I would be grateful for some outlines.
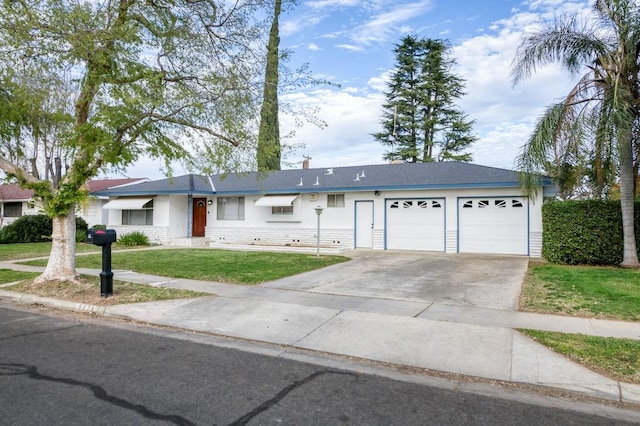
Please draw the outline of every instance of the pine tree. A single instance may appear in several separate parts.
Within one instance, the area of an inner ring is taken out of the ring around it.
[[[383,131],[373,134],[374,138],[391,149],[383,157],[388,160],[401,160],[407,162],[421,162],[453,160],[458,161],[471,161],[471,154],[463,152],[477,139],[472,132],[472,123],[455,105],[456,100],[464,96],[464,80],[454,75],[450,70],[456,62],[449,57],[450,46],[444,40],[420,39],[407,35],[395,49],[396,61],[395,69],[388,84],[381,122]]]

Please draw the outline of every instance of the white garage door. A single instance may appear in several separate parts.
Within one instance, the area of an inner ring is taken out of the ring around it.
[[[445,199],[404,199],[402,200],[386,200],[386,227],[387,249],[413,250],[445,251]]]
[[[459,252],[509,254],[528,255],[528,212],[526,200],[521,197],[506,197],[502,198],[459,198]]]

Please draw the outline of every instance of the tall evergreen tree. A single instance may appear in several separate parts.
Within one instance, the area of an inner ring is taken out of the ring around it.
[[[373,135],[375,139],[391,149],[383,157],[388,160],[401,160],[407,162],[422,162],[451,160],[458,161],[472,161],[471,154],[465,151],[477,139],[472,132],[473,121],[468,120],[454,103],[464,95],[464,80],[450,72],[455,62],[449,55],[450,47],[445,40],[419,39],[413,36],[407,36],[395,47],[396,63],[395,69],[388,84],[381,122],[383,130]]]
[[[279,107],[278,102],[279,64],[279,16],[281,12],[282,0],[275,0],[274,7],[274,14],[270,32],[267,50],[267,58],[265,74],[263,104],[262,105],[257,148],[257,163],[259,171],[277,170],[281,170],[281,148],[280,141],[278,111]]]

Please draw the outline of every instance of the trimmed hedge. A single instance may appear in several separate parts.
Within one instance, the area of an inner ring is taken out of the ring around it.
[[[52,221],[47,215],[39,214],[37,215],[26,215],[19,218],[12,223],[3,227],[0,231],[0,244],[20,243],[41,242],[50,241],[52,232]],[[88,225],[84,219],[80,217],[76,217],[76,228],[77,232],[83,231],[86,236]]]
[[[542,256],[549,261],[557,263],[570,264],[615,265],[621,264],[623,257],[623,239],[620,201],[586,200],[580,201],[549,201],[544,203],[542,207],[543,225],[543,237]],[[639,221],[640,217],[640,203],[635,204],[636,241],[640,235]]]

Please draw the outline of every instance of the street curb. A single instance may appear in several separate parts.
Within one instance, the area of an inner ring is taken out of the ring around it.
[[[4,298],[19,302],[34,304],[41,304],[51,307],[85,313],[91,313],[103,315],[107,312],[107,306],[99,306],[77,302],[72,302],[56,299],[38,296],[25,293],[16,292],[8,290],[0,289],[0,298]]]
[[[0,289],[0,299],[8,299],[16,302],[28,304],[38,304],[54,308],[81,313],[96,315],[124,320],[134,320],[131,317],[124,315],[111,312],[111,306],[100,306],[77,302],[72,302],[51,298],[44,297],[23,293]],[[592,398],[629,404],[640,404],[640,393],[638,389],[640,385],[630,384],[622,382],[616,381],[618,388],[618,395],[614,397],[605,395],[594,390],[594,392],[575,390],[575,389],[551,386],[539,385],[534,383],[516,382],[510,382],[526,386],[539,386],[543,388],[566,391]],[[221,334],[211,333],[207,333],[212,336],[225,337],[231,337]],[[150,322],[144,322],[152,326],[158,325]],[[236,340],[244,340],[244,339],[233,337]],[[292,345],[291,349],[299,349]],[[333,354],[339,357],[340,354]],[[270,342],[262,342],[268,344]]]

